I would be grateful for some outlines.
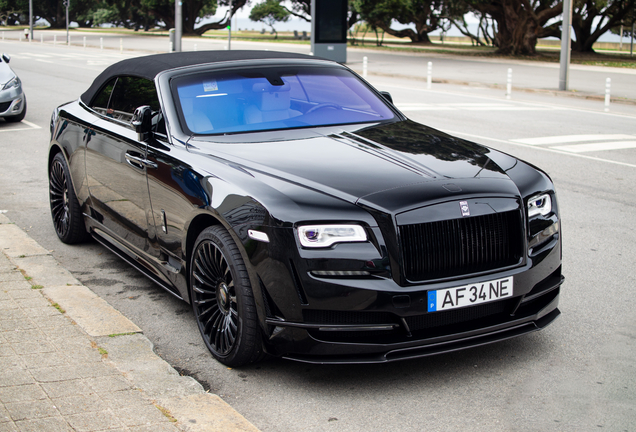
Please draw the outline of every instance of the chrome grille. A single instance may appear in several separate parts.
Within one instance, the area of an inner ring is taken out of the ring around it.
[[[419,281],[451,277],[486,271],[517,264],[522,256],[522,229],[519,211],[510,211],[501,213],[420,224],[406,225],[399,226],[402,261],[405,275],[408,280]]]

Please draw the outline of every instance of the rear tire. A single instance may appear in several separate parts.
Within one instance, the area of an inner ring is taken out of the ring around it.
[[[49,191],[51,214],[55,230],[61,241],[67,244],[72,244],[84,241],[88,236],[86,230],[83,217],[80,206],[75,194],[68,166],[65,159],[61,153],[57,153],[52,160],[49,171]]]
[[[229,233],[222,226],[212,226],[203,230],[197,239],[193,251],[190,266],[190,294],[195,317],[201,334],[208,349],[217,360],[230,367],[237,367],[261,360],[264,356],[260,328],[251,286],[244,262],[239,250]]]

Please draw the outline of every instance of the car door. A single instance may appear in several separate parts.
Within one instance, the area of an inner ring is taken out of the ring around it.
[[[156,164],[147,160],[147,143],[138,140],[138,136],[130,123],[135,109],[142,105],[150,105],[156,112],[160,109],[154,82],[137,77],[119,76],[110,81],[95,98],[90,107],[98,118],[90,135],[87,139],[85,160],[88,186],[91,199],[91,215],[102,224],[104,230],[101,234],[110,237],[110,241],[115,241],[134,258],[144,258],[148,261],[157,256],[156,242],[148,240],[155,237],[154,221],[148,192],[147,171],[156,169]],[[142,263],[156,275],[156,270],[149,262]]]

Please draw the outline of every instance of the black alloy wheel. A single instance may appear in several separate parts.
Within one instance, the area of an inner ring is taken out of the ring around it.
[[[262,341],[250,281],[240,252],[228,232],[222,226],[213,226],[205,229],[198,237],[193,251],[190,268],[191,301],[199,329],[207,347],[214,357],[222,363],[232,367],[236,367],[260,360],[263,356]]]
[[[87,235],[80,206],[75,195],[67,164],[62,154],[58,152],[52,160],[49,171],[49,192],[51,213],[55,231],[62,242],[69,244],[77,243],[85,240]]]

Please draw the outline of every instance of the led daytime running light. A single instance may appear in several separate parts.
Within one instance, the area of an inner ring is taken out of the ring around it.
[[[304,247],[316,248],[321,247],[329,247],[336,243],[351,242],[363,242],[367,241],[367,237],[366,233],[362,227],[358,225],[306,225],[298,227],[298,235],[301,245]]]

